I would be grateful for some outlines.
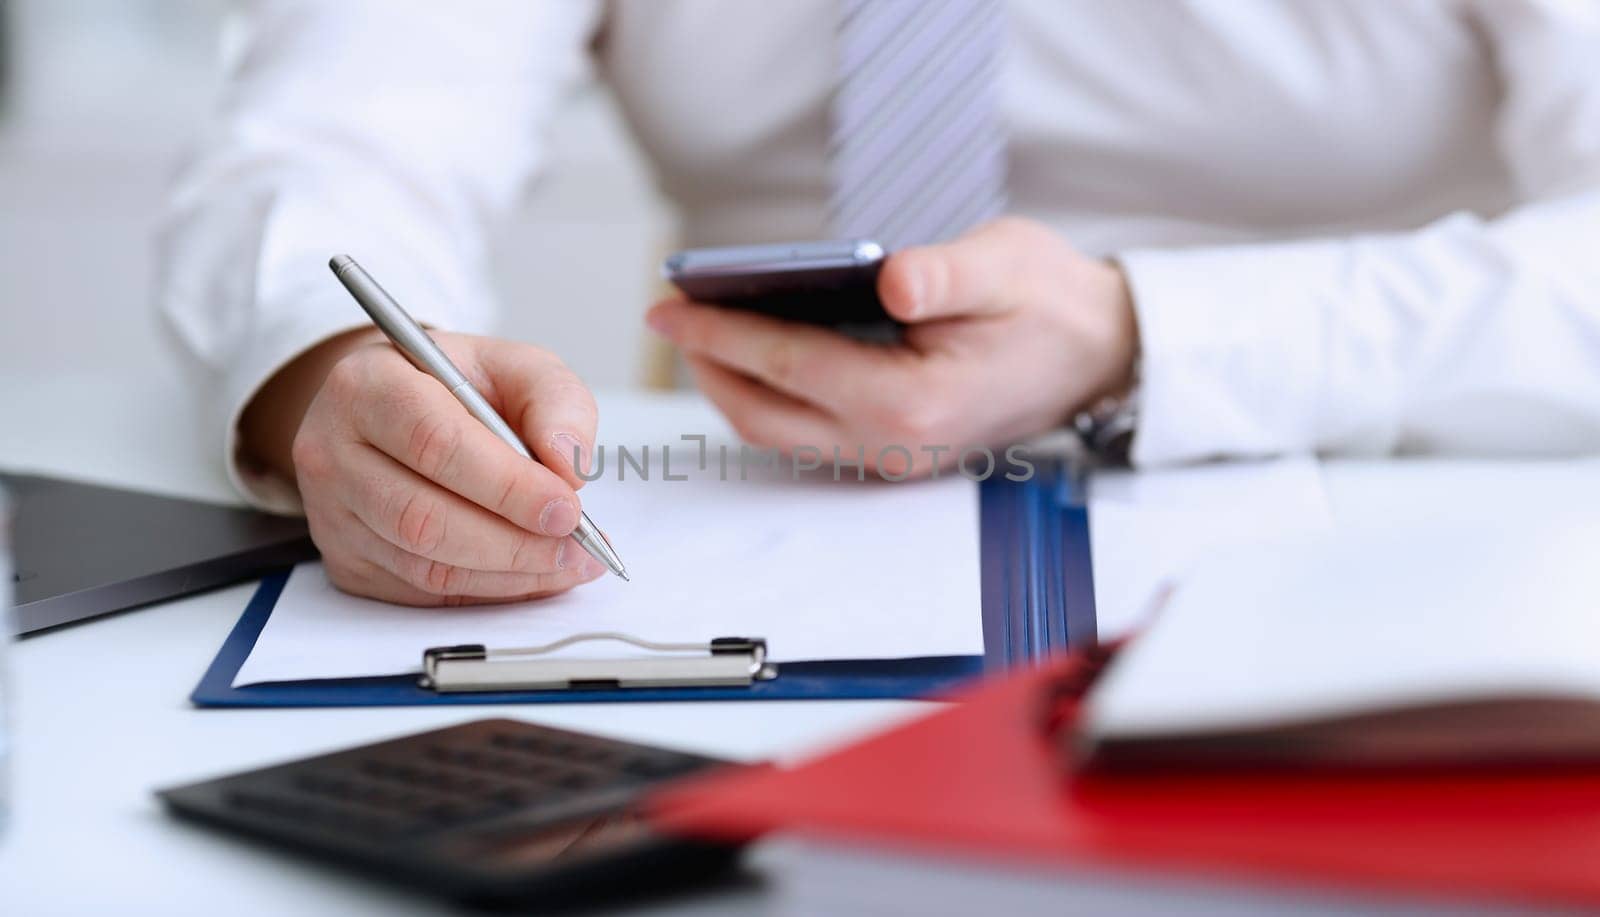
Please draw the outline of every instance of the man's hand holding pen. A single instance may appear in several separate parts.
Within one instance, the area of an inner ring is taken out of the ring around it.
[[[607,570],[569,537],[579,520],[581,479],[571,465],[575,447],[583,457],[592,453],[597,414],[589,389],[555,356],[534,346],[486,338],[434,332],[435,341],[532,450],[538,463],[521,457],[466,411],[438,381],[417,369],[373,330],[329,343],[342,350],[316,387],[287,455],[330,579],[343,590],[403,604],[442,605],[508,601],[554,594],[604,575]],[[268,428],[266,418],[246,418],[245,439]],[[286,390],[300,380],[273,379]]]

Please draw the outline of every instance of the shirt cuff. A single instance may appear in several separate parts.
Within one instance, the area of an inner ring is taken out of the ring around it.
[[[1328,316],[1338,314],[1349,291],[1351,252],[1344,241],[1315,241],[1169,250],[1135,250],[1117,255],[1132,292],[1141,341],[1139,424],[1130,456],[1135,466],[1154,466],[1226,457],[1261,456],[1314,450],[1329,445],[1357,452],[1383,452],[1392,438],[1394,384],[1371,376],[1381,361],[1369,361],[1364,369],[1330,357]]]
[[[272,376],[293,360],[334,336],[371,325],[360,320],[360,315],[349,302],[338,302],[330,301],[316,304],[315,308],[299,309],[258,332],[237,361],[225,374],[220,402],[223,414],[224,462],[230,481],[238,492],[253,506],[264,511],[287,515],[299,515],[303,510],[295,482],[250,461],[241,449],[240,422],[245,408]]]

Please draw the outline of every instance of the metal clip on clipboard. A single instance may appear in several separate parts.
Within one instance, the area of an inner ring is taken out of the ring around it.
[[[743,686],[777,677],[777,667],[767,661],[767,647],[764,638],[719,637],[707,643],[657,643],[614,632],[577,634],[548,644],[529,647],[493,649],[477,644],[429,648],[423,652],[423,671],[419,686],[440,693],[501,691],[718,686]],[[651,656],[612,659],[542,658],[574,644],[597,641],[619,641],[655,654]]]

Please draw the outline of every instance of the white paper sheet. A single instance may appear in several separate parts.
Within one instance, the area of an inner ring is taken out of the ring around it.
[[[1444,703],[1600,699],[1600,619],[1594,614],[1600,576],[1594,557],[1600,526],[1593,515],[1480,512],[1465,524],[1440,526],[1432,520],[1398,526],[1388,523],[1281,541],[1270,547],[1228,553],[1188,578],[1147,634],[1134,643],[1092,695],[1092,733],[1143,735],[1267,728],[1295,722]],[[1486,712],[1479,737],[1488,748],[1513,737],[1504,731],[1505,718]],[[1583,713],[1528,707],[1530,725],[1548,716],[1568,715],[1574,737],[1585,730]],[[1544,729],[1533,725],[1517,742],[1535,742]]]
[[[720,636],[765,636],[775,661],[982,654],[977,485],[959,477],[916,483],[855,482],[826,479],[796,482],[785,474],[752,473],[743,483],[734,464],[726,482],[719,479],[714,447],[708,472],[695,471],[693,451],[672,454],[673,473],[689,472],[689,481],[662,481],[658,460],[650,480],[616,480],[614,468],[582,490],[584,509],[605,529],[629,567],[631,584],[609,576],[551,600],[483,608],[415,609],[351,597],[331,588],[319,563],[296,567],[249,659],[236,675],[234,684],[411,673],[419,670],[422,651],[430,646],[470,643],[505,646],[534,645],[585,631],[615,630],[660,641],[701,641]],[[621,645],[607,644],[598,651],[614,655]]]
[[[1138,627],[1158,590],[1221,551],[1274,542],[1285,537],[1330,530],[1334,523],[1317,462],[1311,457],[1288,457],[1271,461],[1204,465],[1171,469],[1096,473],[1089,485],[1090,528],[1098,629],[1101,639],[1114,639]]]

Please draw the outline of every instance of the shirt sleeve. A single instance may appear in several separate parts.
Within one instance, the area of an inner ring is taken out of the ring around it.
[[[459,330],[486,331],[495,313],[486,270],[489,229],[510,208],[540,161],[540,133],[565,89],[582,73],[586,45],[599,13],[588,0],[480,2],[471,6],[415,0],[342,0],[338,3],[267,1],[241,5],[224,32],[224,79],[217,111],[182,172],[158,236],[158,306],[178,339],[214,376],[211,415],[233,483],[248,500],[264,508],[291,512],[299,507],[291,485],[246,468],[238,455],[237,426],[244,405],[275,371],[322,340],[364,324],[364,317],[326,267],[331,255],[348,252],[370,270],[421,322]]]
[[[1600,450],[1600,174],[1600,5],[1585,2],[1487,0],[1473,10],[1501,75],[1499,142],[1523,203],[1492,218],[1459,211],[1410,233],[1178,250],[1136,250],[1119,254],[1134,296],[1143,348],[1139,417],[1132,458],[1139,465],[1303,451],[1362,453],[1444,451],[1489,454],[1568,454]]]

